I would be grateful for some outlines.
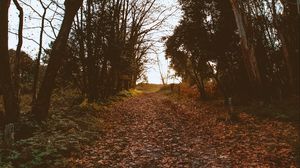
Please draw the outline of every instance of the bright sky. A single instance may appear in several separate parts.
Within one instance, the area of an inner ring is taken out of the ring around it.
[[[28,7],[22,4],[25,13],[24,28],[25,28],[23,33],[24,37],[28,37],[38,42],[39,41],[40,25],[40,19],[35,18],[41,18]],[[171,35],[173,30],[178,23],[181,16],[181,11],[177,10],[174,14],[174,7],[173,10],[167,10],[165,14],[168,15],[171,13],[173,13],[162,27],[158,30],[153,33],[153,39],[160,41],[161,37]],[[167,76],[168,73],[170,77],[174,73],[173,69],[168,72],[168,60],[165,59],[164,50],[164,43],[158,42],[155,49],[158,55],[160,62],[161,70],[164,76]],[[147,69],[146,73],[148,78],[148,83],[155,83],[159,84],[162,83],[157,62],[152,62],[146,65]],[[12,2],[9,11],[9,31],[16,33],[18,28],[18,12]],[[34,57],[38,54],[38,46],[33,40],[23,39],[23,43],[22,50],[28,53]],[[49,44],[52,40],[50,37],[55,37],[52,30],[48,25],[50,24],[46,22],[45,31],[48,34],[44,34],[43,47],[47,48]],[[177,0],[156,0],[160,5],[169,8],[177,5]],[[18,41],[16,34],[9,33],[9,48],[15,49]],[[42,15],[43,10],[37,1],[27,1],[29,4]],[[178,79],[169,79],[168,82],[170,83],[175,82],[177,83],[181,80],[177,78]],[[51,18],[54,14],[49,10],[46,17]],[[59,27],[60,22],[53,21],[54,26]],[[156,60],[156,55],[152,54],[149,54],[149,57]],[[63,12],[58,9],[59,12],[63,13]],[[57,18],[61,18],[58,15]],[[57,29],[55,33],[57,34]]]

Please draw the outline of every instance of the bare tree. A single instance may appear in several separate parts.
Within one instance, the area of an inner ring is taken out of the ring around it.
[[[97,84],[97,80],[98,72],[96,64],[96,55],[93,51],[91,42],[92,42],[92,18],[92,10],[93,0],[87,0],[86,4],[87,10],[87,19],[86,23],[87,39],[87,61],[88,79],[88,98],[89,102],[92,102],[98,99],[98,95],[99,96],[97,91],[98,89]]]
[[[12,123],[16,121],[17,121],[19,115],[18,106],[15,89],[14,89],[12,81],[11,74],[9,59],[8,48],[8,11],[10,4],[11,0],[1,0],[0,3],[0,56],[0,84],[2,89],[4,102],[5,114],[5,119],[6,123]]]
[[[164,75],[162,71],[161,62],[159,58],[159,56],[160,55],[156,54],[156,59],[158,67],[158,68],[160,75],[162,83],[164,86],[166,83],[165,81],[166,77],[165,79]]]
[[[41,16],[41,25],[40,30],[39,45],[39,49],[36,61],[35,69],[34,74],[34,78],[32,92],[32,104],[34,104],[36,100],[37,96],[37,90],[39,78],[40,68],[40,64],[42,52],[43,44],[43,38],[45,23],[45,19],[47,11],[52,3],[51,1],[46,7],[44,4],[41,0],[39,1],[43,9],[43,14],[39,16]]]
[[[51,95],[54,88],[55,80],[59,69],[65,57],[65,51],[67,44],[68,38],[72,25],[75,16],[78,10],[82,4],[84,0],[65,0],[65,12],[63,21],[60,30],[56,39],[54,42],[52,50],[50,54],[49,62],[47,67],[46,72],[40,87],[38,94],[36,103],[32,106],[32,112],[37,120],[41,121],[47,119],[50,103]]]
[[[16,52],[15,66],[14,73],[14,83],[16,94],[17,104],[18,104],[16,108],[19,108],[16,110],[20,111],[19,107],[20,105],[20,64],[21,50],[23,42],[23,18],[24,12],[23,14],[23,9],[20,5],[18,1],[19,0],[13,0],[14,3],[16,7],[19,12],[19,20],[18,37],[18,42]]]

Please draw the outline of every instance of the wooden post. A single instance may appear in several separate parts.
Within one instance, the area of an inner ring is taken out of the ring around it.
[[[5,145],[9,146],[13,144],[14,140],[14,132],[15,134],[14,125],[15,124],[11,123],[6,125],[5,124],[4,133],[4,141]]]
[[[5,123],[4,116],[4,112],[2,111],[0,111],[0,127],[1,129],[4,128]],[[0,95],[0,100],[2,98]]]
[[[232,102],[232,97],[228,97],[227,100],[229,112],[230,120],[233,121],[238,121],[239,119],[238,113],[234,110]]]
[[[170,83],[170,89],[172,93],[174,89],[174,83],[172,83],[171,85]]]

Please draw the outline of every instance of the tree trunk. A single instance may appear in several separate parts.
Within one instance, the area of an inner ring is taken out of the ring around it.
[[[13,0],[14,3],[19,12],[19,20],[18,37],[18,42],[16,52],[16,57],[14,73],[14,85],[16,93],[17,104],[18,104],[16,108],[18,108],[17,110],[19,113],[20,109],[20,64],[21,50],[23,42],[23,9],[19,4],[17,0]]]
[[[200,91],[200,96],[201,100],[207,100],[207,96],[203,80],[204,80],[201,75],[202,74],[198,74],[196,69],[196,65],[194,64],[196,64],[193,60],[192,63],[192,70],[194,77],[194,79],[196,83],[199,93]]]
[[[299,34],[299,26],[300,22],[299,21],[300,15],[298,12],[297,5],[287,0],[280,0],[283,5],[284,11],[283,9],[283,14],[281,15],[281,19],[282,23],[280,23],[281,32],[284,39],[285,46],[284,46],[288,52],[289,56],[287,60],[287,58],[285,58],[286,63],[289,64],[287,68],[290,68],[292,72],[290,72],[290,77],[292,74],[292,80],[294,87],[292,90],[299,94],[299,76],[300,78],[299,69],[299,61],[300,63],[299,56],[299,50],[300,52],[299,43],[300,39]]]
[[[280,19],[277,13],[276,8],[276,2],[273,0],[272,1],[270,5],[269,3],[269,7],[271,8],[273,20],[274,25],[278,33],[278,36],[281,42],[281,46],[283,57],[285,62],[288,75],[289,85],[290,89],[293,89],[295,85],[294,80],[296,77],[294,75],[292,63],[290,58],[291,56],[286,38],[287,34],[285,37],[284,32],[285,32],[283,29],[284,26],[280,24]],[[293,34],[292,32],[291,34]]]
[[[108,84],[107,69],[107,63],[108,61],[107,56],[104,55],[104,59],[101,71],[101,76],[100,78],[102,82],[101,85],[101,97],[102,99],[106,99],[108,95],[107,90],[108,89],[104,89],[108,87],[107,84]]]
[[[280,30],[278,29],[277,29],[280,41],[281,41],[282,47],[281,45],[282,49],[283,55],[285,62],[288,74],[289,84],[289,86],[291,89],[294,88],[294,77],[292,65],[290,58],[290,56],[287,44],[284,36]]]
[[[5,114],[5,119],[6,123],[9,123],[16,122],[19,116],[18,106],[15,89],[14,88],[12,83],[10,66],[9,63],[8,42],[8,11],[10,4],[10,0],[1,0],[0,3],[0,56],[0,84],[2,89],[4,102]]]
[[[158,67],[159,72],[160,74],[161,80],[163,85],[166,85],[165,79],[163,74],[160,62],[158,53],[156,56]]]
[[[76,17],[77,15],[77,30],[79,37],[79,58],[81,63],[82,69],[82,82],[83,84],[82,91],[85,95],[87,92],[87,80],[86,65],[85,50],[85,41],[83,29],[83,7],[81,7],[80,10],[80,19],[77,13]]]
[[[258,66],[257,59],[256,59],[254,46],[250,41],[248,36],[247,35],[246,24],[246,20],[245,20],[241,10],[240,9],[237,0],[230,0],[238,29],[239,34],[241,41],[241,45],[243,57],[243,60],[247,71],[248,77],[254,91],[259,94],[261,87],[262,84],[260,72]]]
[[[82,4],[83,0],[65,0],[65,13],[61,28],[60,29],[59,33],[56,40],[55,40],[50,56],[49,61],[44,78],[41,85],[37,98],[36,102],[33,106],[32,108],[32,112],[38,121],[45,120],[47,119],[50,103],[51,95],[54,88],[55,81],[58,71],[61,66],[63,60],[64,60],[65,56],[64,52],[67,45],[68,35],[69,35],[73,20],[78,10]]]
[[[45,7],[44,6],[42,2],[40,0],[41,5],[43,6],[44,10],[42,17],[41,26],[39,46],[39,51],[37,56],[36,63],[34,69],[33,87],[32,88],[32,104],[36,104],[35,103],[37,96],[37,91],[39,83],[40,69],[40,65],[42,53],[43,43],[43,39],[45,23],[45,19],[47,12],[47,8]]]
[[[42,50],[42,46],[44,30],[45,19],[47,10],[45,7],[44,10],[42,17],[41,23],[41,27],[39,41],[39,48],[38,55],[36,61],[36,63],[34,69],[34,78],[32,92],[32,104],[35,104],[35,102],[37,98],[37,90],[39,82],[40,63],[41,59]],[[42,3],[41,0],[40,2]]]
[[[98,98],[97,79],[98,75],[97,74],[96,59],[95,54],[92,47],[93,47],[91,43],[92,39],[92,29],[91,25],[92,19],[92,13],[91,9],[92,5],[92,0],[87,0],[87,22],[86,26],[87,36],[87,51],[88,59],[87,57],[88,82],[88,100],[89,102],[93,102],[97,100]]]

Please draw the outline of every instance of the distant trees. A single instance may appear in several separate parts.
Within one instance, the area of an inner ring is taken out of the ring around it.
[[[294,6],[285,1],[254,1],[250,0],[244,1],[235,0],[223,1],[219,0],[207,1],[198,1],[190,0],[188,1],[179,1],[184,12],[182,20],[175,30],[173,35],[169,37],[166,43],[166,53],[168,58],[171,58],[171,66],[176,70],[177,74],[197,85],[201,94],[203,99],[205,99],[205,90],[203,85],[205,80],[210,78],[214,78],[225,97],[236,95],[240,96],[245,95],[250,98],[256,98],[267,101],[274,98],[281,98],[283,93],[289,94],[294,93],[299,93],[299,75],[295,76],[299,71],[299,53],[296,57],[296,52],[299,52],[299,33],[295,31],[294,26],[300,24],[294,18],[300,18]],[[288,38],[291,43],[286,43]],[[293,14],[293,18],[287,19]],[[288,30],[294,33],[287,33]],[[294,44],[298,44],[296,48]],[[287,37],[293,34],[292,37]]]
[[[90,102],[105,98],[118,92],[123,89],[128,89],[135,86],[137,79],[141,77],[146,59],[146,55],[152,44],[151,38],[150,40],[147,35],[157,28],[164,20],[166,16],[161,16],[162,13],[155,4],[155,0],[138,0],[134,1],[124,0],[104,1],[88,0],[77,15],[69,44],[69,48],[70,56],[67,63],[72,69],[70,73],[78,87]]]
[[[17,76],[15,75],[19,74],[19,91],[21,94],[25,92],[30,93],[32,88],[31,87],[33,82],[34,74],[34,61],[33,61],[31,56],[26,53],[22,51],[21,51],[19,56],[19,60],[18,61],[17,51],[12,49],[10,49],[9,52],[9,60],[11,69],[15,71],[13,71],[12,72],[12,76]],[[17,64],[19,64],[19,70],[18,72],[13,69],[16,69]]]

